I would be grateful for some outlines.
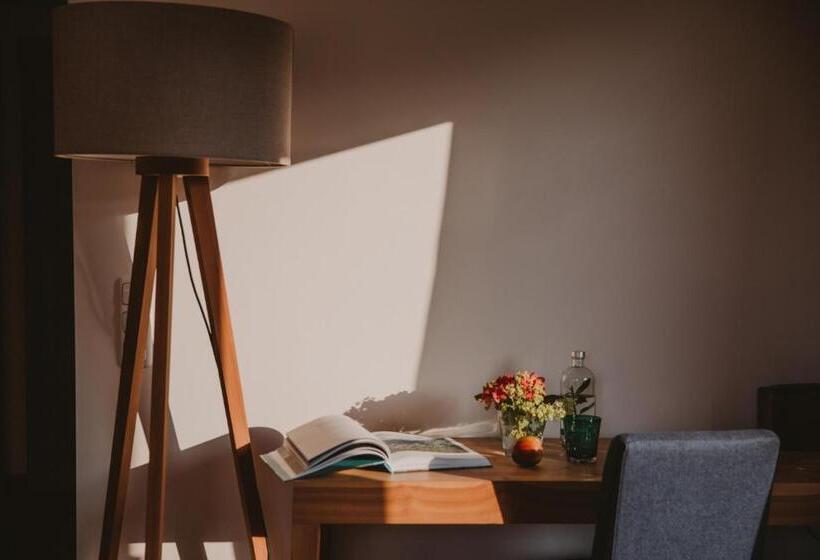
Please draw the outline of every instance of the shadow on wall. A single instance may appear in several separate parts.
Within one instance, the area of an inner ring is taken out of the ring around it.
[[[445,416],[439,412],[447,409],[449,398],[444,396],[426,396],[415,391],[403,391],[398,393],[381,398],[367,397],[347,410],[345,414],[358,421],[372,431],[384,430],[397,431],[421,431],[440,426]]]
[[[225,523],[225,518],[242,519],[242,513],[236,498],[238,490],[228,434],[183,450],[169,442],[166,520],[164,538],[172,558],[175,551],[181,560],[208,560],[209,548],[220,543],[231,543],[235,558],[242,560],[250,558],[243,525]],[[282,433],[268,428],[252,428],[251,436],[255,449],[261,454],[278,448],[283,440]],[[142,524],[127,524],[123,537],[126,544],[122,552],[132,558],[141,558],[144,550],[144,535]],[[141,492],[129,504],[126,517],[143,518],[145,510],[145,494]],[[147,481],[147,464],[131,470],[132,488],[145,488]],[[173,423],[169,433],[174,434]]]
[[[510,5],[440,1],[373,3],[363,0],[312,3],[279,0],[270,13],[290,21],[296,30],[294,158],[306,160],[445,120],[456,122],[437,272],[414,397],[402,396],[394,404],[408,407],[407,414],[390,412],[386,404],[373,420],[382,427],[393,413],[397,426],[467,423],[487,417],[469,398],[482,381],[504,369],[531,368],[544,373],[553,387],[575,346],[589,350],[589,365],[598,372],[606,435],[623,431],[746,427],[754,424],[754,388],[775,379],[812,380],[820,362],[814,323],[820,304],[813,287],[820,278],[820,260],[815,241],[819,232],[816,151],[817,93],[817,8],[794,2],[750,6],[739,2],[719,3],[586,4],[524,1]],[[724,397],[704,399],[700,388],[718,382]],[[375,390],[362,392],[371,411],[385,395]],[[740,18],[736,27],[726,30],[727,17]],[[799,273],[781,274],[799,261]]]
[[[488,419],[477,418],[472,421],[455,421],[451,411],[466,400],[473,401],[471,387],[465,386],[461,392],[443,394],[428,389],[427,378],[420,376],[414,391],[403,391],[380,398],[376,397],[366,397],[345,411],[345,414],[358,421],[371,430],[423,432],[433,435],[442,435],[468,437],[480,437],[494,434],[498,431],[494,416]],[[497,372],[516,370],[516,361],[508,357],[494,363]],[[479,391],[477,384],[475,392]]]

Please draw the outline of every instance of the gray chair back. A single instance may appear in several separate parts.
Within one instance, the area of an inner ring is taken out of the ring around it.
[[[758,556],[761,547],[758,538],[766,521],[768,500],[778,456],[779,439],[769,430],[626,434],[613,438],[604,467],[604,497],[596,529],[593,550],[593,560],[642,560],[691,559],[749,560]]]

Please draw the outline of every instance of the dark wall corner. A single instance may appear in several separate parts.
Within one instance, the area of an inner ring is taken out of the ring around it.
[[[9,1],[0,5],[2,31],[0,61],[0,183],[2,187],[2,216],[0,230],[0,300],[2,307],[0,330],[0,362],[2,366],[2,427],[0,431],[3,472],[3,499],[10,539],[6,549],[10,557],[70,559],[76,557],[76,470],[72,202],[70,163],[53,157],[50,17],[51,8],[65,2],[53,1]]]

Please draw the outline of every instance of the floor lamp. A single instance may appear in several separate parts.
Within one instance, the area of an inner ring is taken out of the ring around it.
[[[289,164],[292,48],[292,30],[286,23],[266,17],[230,10],[177,4],[130,2],[93,2],[60,7],[53,12],[53,43],[56,155],[68,158],[134,161],[141,183],[129,305],[99,559],[114,560],[118,555],[153,286],[156,280],[155,316],[146,519],[146,559],[160,558],[163,538],[175,212],[178,177],[182,180],[191,218],[207,310],[210,339],[219,375],[249,542],[254,559],[267,558],[267,541],[255,473],[210,193],[209,165],[276,167]]]

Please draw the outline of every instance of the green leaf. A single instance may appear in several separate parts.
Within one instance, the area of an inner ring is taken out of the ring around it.
[[[576,393],[583,393],[589,386],[591,382],[591,378],[585,378],[583,382],[581,384],[576,391]]]
[[[593,403],[581,409],[578,414],[580,415],[585,413],[589,410],[594,406],[594,403]]]

